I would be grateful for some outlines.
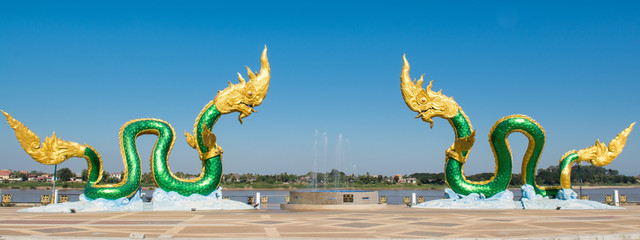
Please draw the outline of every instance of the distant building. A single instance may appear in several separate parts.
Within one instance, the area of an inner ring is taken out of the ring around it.
[[[224,179],[228,182],[240,182],[240,175],[236,173],[234,173],[229,175],[229,179]],[[223,177],[225,177],[224,174]]]
[[[37,176],[36,179],[37,181],[44,182],[53,182],[53,177],[48,174],[42,174],[44,175]]]
[[[398,183],[406,183],[406,178],[405,180],[401,174],[395,174],[393,178],[395,182],[396,180],[397,182]]]
[[[311,182],[311,177],[309,176],[303,176],[305,177],[300,177],[299,182],[302,182],[307,183]]]
[[[111,172],[110,177],[115,178],[119,180],[121,180],[122,176],[122,175],[121,171],[120,173],[112,173]]]
[[[16,177],[12,178],[9,178],[8,181],[13,183],[14,182],[22,182],[22,178]]]
[[[8,180],[10,178],[11,172],[10,170],[0,170],[0,179],[4,180]]]

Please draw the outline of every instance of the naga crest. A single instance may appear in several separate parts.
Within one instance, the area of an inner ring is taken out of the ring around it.
[[[433,117],[439,117],[449,119],[457,114],[459,107],[452,97],[448,97],[442,94],[441,91],[435,92],[431,90],[432,84],[432,80],[425,89],[422,88],[423,80],[423,74],[418,81],[412,81],[409,75],[409,64],[405,56],[403,54],[403,67],[400,79],[401,79],[401,91],[405,102],[411,110],[419,113],[416,118],[421,117],[423,121],[430,123],[430,127],[433,128]]]
[[[223,114],[234,112],[240,112],[239,118],[238,118],[241,124],[243,118],[249,116],[252,112],[256,112],[253,107],[260,105],[266,96],[268,90],[270,78],[270,68],[267,56],[267,49],[265,45],[261,58],[261,68],[259,73],[253,73],[249,67],[247,67],[247,73],[250,81],[246,81],[239,72],[238,75],[239,83],[234,85],[230,82],[228,87],[221,91],[219,91],[213,101],[218,110]]]

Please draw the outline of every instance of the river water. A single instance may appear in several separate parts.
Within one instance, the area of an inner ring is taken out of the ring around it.
[[[285,202],[285,197],[290,195],[288,190],[223,190],[223,196],[228,197],[232,200],[247,202],[248,197],[255,197],[257,192],[260,192],[261,196],[267,196],[269,203],[266,208],[273,209],[278,209],[280,203]],[[388,204],[403,204],[403,197],[410,197],[414,192],[418,196],[424,197],[425,201],[440,199],[444,196],[444,190],[378,190],[379,196],[386,196]],[[614,188],[598,188],[582,189],[583,195],[589,195],[591,200],[605,202],[605,195],[612,195],[614,190],[618,190],[620,195],[627,195],[627,201],[632,202],[640,202],[640,187],[632,188]],[[52,195],[52,190],[28,189],[0,189],[1,194],[13,194],[12,202],[17,203],[39,203],[42,195]],[[59,189],[59,195],[65,195],[69,196],[69,201],[79,201],[79,196],[84,190],[71,190]],[[514,200],[521,199],[521,193],[520,189],[510,189],[514,194]],[[152,196],[154,190],[143,190],[144,196]],[[573,190],[579,193],[579,189],[577,187]]]

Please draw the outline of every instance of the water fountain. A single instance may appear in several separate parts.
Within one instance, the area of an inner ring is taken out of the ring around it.
[[[338,179],[340,174],[334,175],[335,189],[327,189],[328,179],[326,168],[327,162],[327,136],[325,131],[322,136],[320,143],[323,143],[324,155],[324,160],[323,189],[316,189],[316,182],[317,178],[312,177],[312,189],[306,190],[298,190],[290,191],[290,199],[288,203],[281,203],[281,209],[294,210],[339,210],[378,209],[386,207],[386,203],[379,203],[378,191],[369,191],[357,190],[339,189]],[[336,157],[334,162],[338,165],[343,159],[345,149],[342,145],[346,142],[349,143],[348,140],[343,141],[342,134],[339,133],[336,148]],[[316,129],[314,144],[314,160],[313,165],[315,170],[317,165],[318,153],[318,132]],[[317,172],[313,172],[313,176],[317,176]],[[349,152],[347,156],[351,156]]]

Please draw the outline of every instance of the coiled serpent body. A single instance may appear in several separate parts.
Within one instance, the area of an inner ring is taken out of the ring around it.
[[[101,167],[94,167],[102,164],[97,152],[90,147],[86,147],[83,156],[87,161],[89,168],[88,180],[84,192],[85,196],[94,199],[98,198],[113,199],[124,197],[130,197],[138,190],[141,180],[141,160],[136,145],[136,138],[141,135],[150,134],[158,136],[151,154],[151,168],[154,180],[158,187],[166,191],[173,191],[185,196],[194,194],[207,195],[216,190],[219,185],[222,173],[222,165],[221,154],[202,161],[202,172],[198,178],[191,180],[182,179],[174,175],[170,170],[168,162],[170,152],[175,141],[175,133],[171,125],[161,120],[153,119],[138,119],[129,122],[121,128],[120,137],[121,148],[124,159],[125,169],[122,183],[116,184],[102,185],[98,184],[102,174]],[[200,118],[200,125],[210,129],[221,114],[212,103],[204,112],[206,117]],[[198,144],[206,151],[210,150],[203,143],[202,138],[198,137]],[[198,128],[195,136],[201,136],[204,128]]]
[[[431,90],[432,85],[431,81],[426,88],[422,89],[423,77],[414,82],[410,79],[408,62],[405,57],[401,77],[401,91],[405,102],[410,109],[418,113],[419,117],[433,126],[433,117],[440,117],[449,121],[455,133],[455,142],[446,152],[445,177],[448,184],[456,193],[467,195],[473,193],[484,194],[487,198],[507,189],[511,181],[513,164],[511,151],[507,139],[510,134],[516,132],[524,134],[528,139],[529,143],[523,159],[521,172],[522,184],[528,184],[533,186],[537,194],[545,196],[555,196],[560,189],[570,189],[571,164],[582,161],[586,161],[596,166],[605,166],[615,159],[622,150],[633,127],[634,123],[624,130],[610,142],[608,146],[596,140],[596,145],[577,151],[573,150],[566,153],[560,160],[561,175],[559,175],[561,186],[555,187],[546,187],[538,186],[535,180],[537,165],[545,143],[545,131],[536,121],[526,115],[514,115],[506,117],[496,122],[490,131],[489,139],[494,155],[496,167],[493,177],[486,181],[470,181],[465,178],[463,168],[469,153],[475,141],[475,133],[468,118],[461,108],[452,98]]]
[[[176,138],[175,133],[171,125],[164,121],[156,119],[139,119],[133,120],[123,125],[120,130],[120,145],[124,166],[123,176],[121,182],[114,184],[99,184],[103,174],[102,161],[97,151],[90,146],[62,140],[55,136],[55,132],[41,144],[38,136],[21,123],[7,113],[2,111],[11,127],[15,130],[16,136],[24,150],[35,160],[41,163],[51,165],[61,163],[72,157],[78,157],[86,159],[88,167],[88,178],[84,193],[86,197],[93,199],[101,198],[108,199],[131,198],[140,187],[141,177],[141,159],[136,146],[136,138],[141,135],[150,134],[158,136],[151,155],[151,172],[156,185],[166,191],[173,191],[185,196],[194,194],[209,195],[219,187],[222,171],[222,162],[221,158],[222,150],[216,143],[216,137],[211,131],[213,126],[221,115],[233,112],[240,112],[239,119],[241,123],[243,118],[248,116],[255,111],[253,107],[260,105],[266,96],[270,79],[270,67],[266,56],[267,51],[266,46],[261,57],[261,69],[259,73],[253,73],[247,66],[249,81],[245,81],[238,72],[239,83],[234,85],[229,82],[229,87],[217,93],[216,97],[203,108],[196,120],[193,135],[185,132],[187,143],[193,148],[198,150],[202,166],[202,171],[197,179],[183,179],[174,175],[169,168],[168,158]]]

